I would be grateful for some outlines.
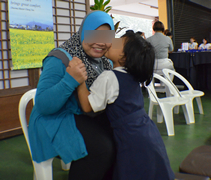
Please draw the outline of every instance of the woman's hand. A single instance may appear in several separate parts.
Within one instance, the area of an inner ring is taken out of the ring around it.
[[[81,84],[82,83],[87,79],[87,74],[85,65],[79,58],[75,57],[73,57],[73,58],[69,63],[67,68],[66,69],[67,73],[69,73],[77,82]]]

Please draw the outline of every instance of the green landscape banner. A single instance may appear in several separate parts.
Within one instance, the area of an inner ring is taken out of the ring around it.
[[[42,61],[49,52],[55,47],[54,42],[53,22],[52,7],[52,0],[8,0],[9,12],[9,26],[10,38],[13,69],[15,70],[22,69],[37,68],[42,67]]]

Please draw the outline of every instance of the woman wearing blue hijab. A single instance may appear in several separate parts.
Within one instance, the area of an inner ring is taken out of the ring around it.
[[[112,18],[106,13],[101,11],[93,11],[85,17],[78,32],[65,42],[57,49],[50,52],[43,62],[43,70],[38,83],[34,106],[30,117],[29,128],[29,137],[33,160],[39,163],[54,157],[59,156],[66,163],[72,162],[69,174],[69,180],[100,180],[105,178],[106,173],[113,163],[115,151],[113,141],[112,131],[106,116],[103,112],[94,116],[82,113],[77,97],[76,89],[79,85],[81,76],[80,71],[82,69],[87,71],[87,79],[86,83],[89,88],[99,74],[106,70],[110,70],[112,67],[108,59],[103,56],[112,43],[88,43],[84,41],[85,33],[86,30],[114,30],[114,26]],[[77,56],[83,63],[75,66],[70,65],[72,61],[68,61]],[[69,60],[67,61],[67,56]]]

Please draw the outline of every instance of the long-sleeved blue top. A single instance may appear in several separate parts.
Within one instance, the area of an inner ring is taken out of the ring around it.
[[[63,160],[66,163],[85,157],[87,153],[85,145],[83,138],[81,134],[77,128],[75,123],[74,114],[81,114],[81,111],[75,98],[74,92],[79,84],[73,77],[66,72],[66,68],[62,61],[55,57],[51,56],[46,58],[43,64],[43,71],[40,77],[35,98],[35,104],[32,111],[30,118],[29,127],[29,137],[33,160],[37,162],[41,162],[51,158],[59,155]]]

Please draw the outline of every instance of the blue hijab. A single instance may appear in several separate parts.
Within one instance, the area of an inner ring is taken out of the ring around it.
[[[80,40],[82,43],[84,39],[84,34],[85,30],[94,30],[101,26],[101,25],[108,24],[110,26],[111,30],[114,30],[114,24],[112,18],[106,13],[102,11],[93,11],[88,14],[87,14],[82,23],[79,30]]]
[[[94,30],[101,26],[102,25],[107,24],[110,26],[111,30],[114,30],[114,24],[112,18],[106,13],[102,11],[92,11],[86,15],[82,23],[78,32],[74,34],[71,38],[66,41],[61,45],[59,47],[63,49],[69,53],[72,57],[77,57],[82,60],[86,67],[88,77],[86,81],[86,85],[87,84],[89,88],[95,80],[103,70],[107,70],[111,70],[112,68],[111,64],[108,59],[104,56],[100,58],[92,58],[90,59],[84,51],[82,45],[82,43],[84,39],[84,34],[85,30]],[[103,67],[98,69],[102,69],[102,71],[100,72],[99,72],[95,70],[97,69],[93,68],[93,64],[96,66]]]

